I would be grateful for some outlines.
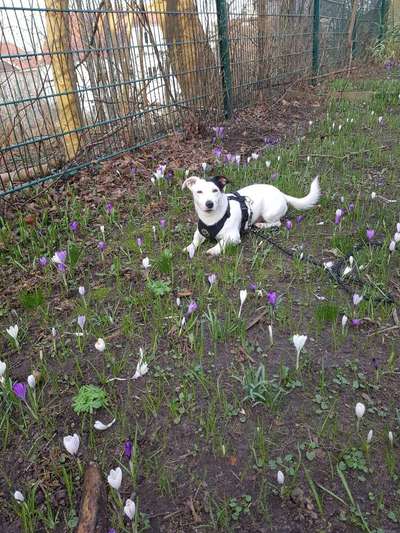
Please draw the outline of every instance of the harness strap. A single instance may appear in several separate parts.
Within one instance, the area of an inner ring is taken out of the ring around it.
[[[223,217],[213,225],[206,225],[200,218],[198,221],[198,230],[202,236],[215,240],[218,234],[223,227],[226,221],[231,215],[230,206],[230,200],[238,201],[241,209],[241,221],[240,234],[242,235],[248,230],[247,224],[250,217],[249,208],[246,203],[246,198],[238,193],[234,192],[227,195],[228,200],[228,204],[227,209]]]

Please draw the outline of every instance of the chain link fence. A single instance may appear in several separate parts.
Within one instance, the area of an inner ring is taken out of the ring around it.
[[[359,56],[383,34],[387,0],[157,0],[151,2],[140,0],[0,0],[0,197],[55,178],[68,176],[93,164],[156,141],[191,119],[202,118],[213,126],[236,110],[253,104],[266,96],[272,96],[288,83],[337,70],[347,65],[353,56]]]

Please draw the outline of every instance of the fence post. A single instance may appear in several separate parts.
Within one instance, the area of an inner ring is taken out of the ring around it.
[[[224,114],[227,119],[232,115],[232,81],[230,63],[229,41],[228,30],[228,21],[226,5],[226,0],[216,0],[218,33],[219,41],[219,51],[221,66],[222,83],[223,93]]]
[[[320,0],[314,0],[313,9],[313,20],[312,43],[312,71],[313,75],[319,75],[320,49]]]

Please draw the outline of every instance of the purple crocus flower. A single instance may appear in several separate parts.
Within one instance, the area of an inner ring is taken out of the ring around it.
[[[130,173],[132,177],[136,175],[137,169],[134,165],[131,165],[130,169]]]
[[[136,241],[138,247],[141,248],[141,247],[143,243],[143,242],[142,238],[138,237]]]
[[[197,303],[193,300],[192,299],[189,303],[188,308],[186,314],[186,316],[190,316],[192,314],[198,309],[198,307]]]
[[[117,533],[115,529],[114,528],[110,528],[108,532],[109,533]]]
[[[78,324],[82,331],[84,328],[84,324],[85,326],[86,319],[85,315],[80,315],[79,317],[78,315],[77,322]]]
[[[257,285],[254,283],[250,283],[248,288],[253,292],[255,292],[257,289]]]
[[[222,153],[222,149],[218,147],[217,147],[213,149],[213,153],[216,158],[219,159],[221,158]]]
[[[337,209],[335,213],[335,223],[337,226],[340,222],[344,214],[343,210],[341,209]]]
[[[106,204],[105,209],[108,214],[111,214],[113,210],[113,206],[111,202],[110,202]]]
[[[15,395],[21,400],[25,401],[26,399],[27,389],[27,385],[24,383],[16,382],[15,384],[14,382],[12,389]]]
[[[132,441],[129,438],[124,444],[124,454],[125,458],[129,461],[130,460],[132,455],[133,445]]]
[[[273,307],[276,305],[277,301],[277,294],[275,291],[271,291],[267,293],[267,299],[269,304]]]
[[[264,138],[264,141],[265,145],[269,146],[273,146],[279,143],[279,139],[276,137],[271,137],[273,136]]]
[[[98,245],[98,249],[102,252],[104,252],[104,251],[106,247],[106,243],[103,241],[99,241],[97,247]]]
[[[53,257],[53,261],[58,264],[60,263],[65,264],[65,263],[67,256],[67,251],[65,250],[59,250],[61,251],[56,251]]]
[[[303,215],[298,215],[296,218],[296,222],[299,224],[304,220],[305,216]]]
[[[166,221],[165,219],[160,219],[160,227],[163,229],[167,228],[166,227],[167,222]]]
[[[373,238],[375,234],[375,230],[371,229],[367,229],[366,233],[368,241],[371,241]]]
[[[225,157],[227,162],[230,163],[234,157],[231,153],[227,153]]]
[[[72,230],[70,231],[76,232],[78,229],[79,225],[77,221],[71,221],[69,225],[69,228]]]
[[[40,257],[38,261],[41,267],[45,267],[48,263],[48,261],[46,257],[45,256],[41,256],[43,257]]]
[[[362,320],[357,318],[353,318],[355,319],[352,319],[351,323],[353,327],[357,327],[361,325]]]
[[[215,134],[215,138],[218,139],[222,139],[224,136],[224,127],[220,126],[216,126],[218,127],[213,127],[212,130],[213,130]]]
[[[355,206],[354,207],[354,203],[350,203],[348,207],[348,211],[350,212],[354,210]]]
[[[66,270],[66,265],[63,263],[57,263],[57,270],[60,272],[64,273]]]
[[[165,176],[165,178],[167,181],[171,181],[174,175],[174,171],[170,169],[171,170],[168,170]]]
[[[287,220],[286,223],[286,228],[289,230],[291,230],[293,226],[293,224],[291,220]]]
[[[277,179],[278,179],[279,175],[277,172],[275,172],[271,174],[271,180],[274,181]]]

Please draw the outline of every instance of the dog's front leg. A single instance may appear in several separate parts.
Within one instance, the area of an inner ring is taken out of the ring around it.
[[[224,252],[227,245],[228,244],[239,244],[241,241],[239,233],[238,235],[232,235],[226,238],[222,239],[218,241],[217,245],[207,250],[206,254],[213,256],[217,256]]]
[[[185,248],[184,247],[184,251],[187,251],[189,254],[192,258],[197,248],[206,240],[204,236],[200,233],[198,229],[196,229],[193,239],[191,244]]]

